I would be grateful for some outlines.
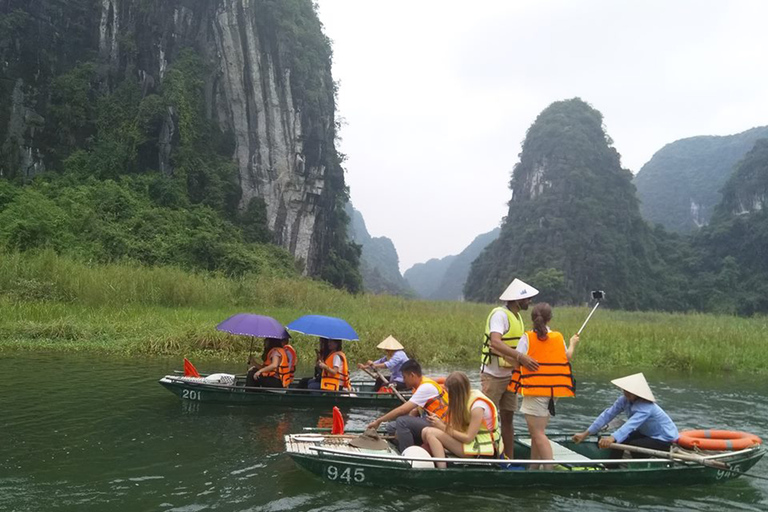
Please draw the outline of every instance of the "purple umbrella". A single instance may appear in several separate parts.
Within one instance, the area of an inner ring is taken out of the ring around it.
[[[276,320],[268,316],[245,313],[241,313],[233,316],[218,324],[216,328],[221,331],[227,332],[232,334],[249,336],[261,338],[266,338],[287,339],[290,337],[284,326]]]

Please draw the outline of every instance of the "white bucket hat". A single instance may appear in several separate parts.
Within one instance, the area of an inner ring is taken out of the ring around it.
[[[384,340],[379,344],[377,346],[378,349],[389,350],[403,350],[404,348],[394,337],[390,335]]]
[[[501,295],[498,300],[505,301],[509,301],[520,300],[533,297],[537,295],[539,291],[533,287],[518,279],[514,279],[513,281]]]
[[[655,398],[642,372],[632,375],[612,380],[611,383],[626,391],[651,402],[656,402]]]

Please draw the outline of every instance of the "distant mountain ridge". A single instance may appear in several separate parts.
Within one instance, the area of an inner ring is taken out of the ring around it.
[[[399,257],[392,241],[386,237],[372,237],[368,231],[361,213],[348,202],[346,210],[350,218],[349,231],[349,237],[351,241],[362,246],[362,251],[360,265],[364,289],[369,292],[379,294],[383,293],[408,296],[413,294],[408,284],[401,274],[399,268]]]
[[[720,191],[729,178],[735,165],[751,150],[757,140],[768,137],[768,126],[754,128],[734,135],[724,136],[700,136],[682,139],[664,146],[640,170],[633,180],[640,200],[640,210],[644,219],[653,224],[657,223],[672,231],[683,233],[690,232],[708,224],[716,206],[722,197]]]
[[[432,259],[424,263],[417,264],[405,272],[404,276],[412,288],[420,297],[433,300],[463,300],[463,289],[472,263],[488,245],[499,237],[500,227],[478,236],[460,253],[439,259]]]

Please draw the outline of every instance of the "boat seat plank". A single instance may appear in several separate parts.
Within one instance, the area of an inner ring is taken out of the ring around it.
[[[592,460],[587,457],[572,450],[554,441],[550,440],[550,444],[552,448],[553,456],[553,460],[580,460],[587,461]],[[516,442],[529,448],[531,447],[531,438],[522,438],[516,440]]]

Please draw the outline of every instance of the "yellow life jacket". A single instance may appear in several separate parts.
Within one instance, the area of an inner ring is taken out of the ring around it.
[[[487,319],[482,350],[482,368],[491,363],[493,357],[497,358],[499,367],[506,368],[515,368],[516,365],[508,362],[501,356],[492,352],[490,344],[490,320],[497,311],[502,311],[507,315],[509,326],[508,332],[502,334],[502,341],[508,346],[514,349],[517,345],[524,332],[524,324],[522,319],[519,314],[514,314],[506,307],[497,307],[492,310]]]
[[[478,401],[482,401],[490,407],[492,419],[490,426],[485,420],[481,424],[480,429],[473,441],[464,444],[464,454],[468,455],[493,457],[501,452],[501,440],[500,423],[497,408],[491,400],[479,390],[472,389],[467,404],[467,411],[471,416],[471,407]]]

